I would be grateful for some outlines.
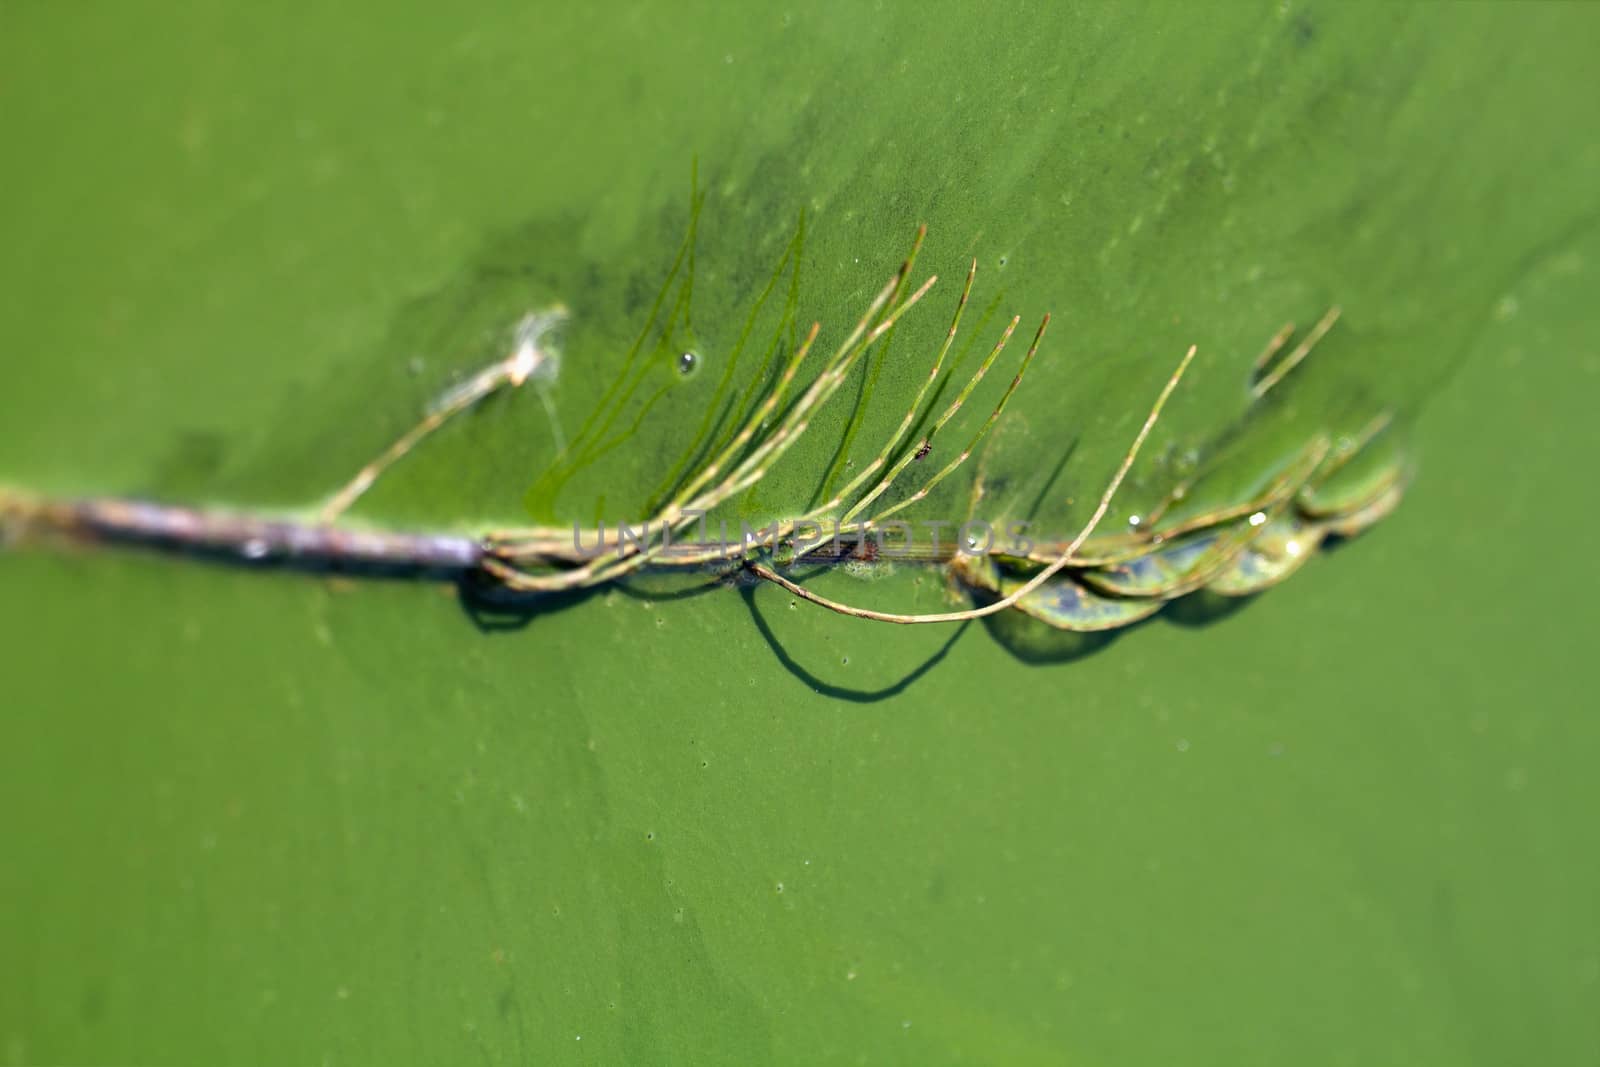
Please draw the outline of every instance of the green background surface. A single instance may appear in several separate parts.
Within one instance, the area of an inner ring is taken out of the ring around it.
[[[9,1062],[1593,1063],[1600,1059],[1600,859],[1595,833],[1591,459],[1596,453],[1594,52],[1600,21],[1586,8],[1287,6],[1190,9],[616,6],[581,15],[518,4],[416,12],[363,3],[325,12],[17,4],[0,7],[0,134],[9,166],[0,209],[0,484],[253,506],[306,507],[336,487],[529,307],[563,299],[574,312],[553,404],[570,438],[624,375],[623,438],[547,493],[534,484],[557,461],[548,416],[533,396],[498,397],[448,428],[362,502],[365,521],[472,530],[525,518],[524,497],[555,518],[638,518],[706,419],[757,379],[763,352],[789,335],[774,304],[748,318],[806,212],[794,314],[837,339],[925,223],[939,288],[737,515],[792,513],[875,452],[924,372],[969,256],[981,261],[972,344],[986,344],[1009,314],[1056,315],[1044,351],[985,458],[1003,504],[1066,522],[1097,492],[1183,347],[1202,351],[1117,516],[1149,505],[1179,457],[1237,422],[1250,361],[1277,325],[1341,304],[1346,316],[1271,412],[1299,435],[1393,409],[1415,425],[1419,478],[1394,517],[1244,609],[1204,625],[1165,615],[1081,656],[1030,661],[986,625],[897,629],[810,611],[771,587],[675,599],[611,588],[533,615],[475,620],[450,588],[235,569],[130,552],[12,552],[0,562],[0,1057]],[[880,583],[825,576],[834,596],[934,611],[947,605],[939,581],[906,570]],[[669,271],[694,222],[691,313],[651,327],[650,303],[690,276]],[[1010,371],[987,383],[958,427],[972,431]],[[965,477],[922,515],[965,500]]]

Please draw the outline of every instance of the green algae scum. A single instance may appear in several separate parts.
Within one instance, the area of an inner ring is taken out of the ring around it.
[[[509,0],[411,10],[365,1],[285,12],[260,5],[0,5],[0,130],[9,155],[0,226],[0,1064],[1597,1064],[1600,894],[1592,527],[1600,141],[1592,68],[1600,17],[1590,6],[1273,3],[1199,7],[637,3],[586,8]]]

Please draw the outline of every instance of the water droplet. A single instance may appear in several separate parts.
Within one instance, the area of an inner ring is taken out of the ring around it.
[[[677,358],[677,367],[680,373],[685,376],[691,375],[697,367],[700,358],[692,351],[685,351]]]

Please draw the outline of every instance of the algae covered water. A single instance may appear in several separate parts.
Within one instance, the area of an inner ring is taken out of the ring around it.
[[[608,585],[538,611],[497,610],[433,582],[364,582],[69,546],[0,553],[1,706],[0,1055],[10,1062],[461,1062],[1591,1062],[1600,1043],[1600,875],[1586,813],[1595,807],[1587,486],[1595,376],[1593,179],[1600,162],[1587,52],[1600,26],[1588,10],[1269,5],[1213,11],[980,11],[901,4],[743,10],[647,5],[577,14],[511,4],[417,14],[363,4],[310,14],[15,6],[0,15],[9,172],[0,273],[0,485],[272,510],[315,506],[491,354],[525,312],[559,303],[571,310],[547,404],[528,391],[494,395],[438,432],[358,504],[363,522],[454,531],[643,514],[816,322],[836,344],[926,222],[922,265],[942,279],[738,513],[755,523],[824,501],[871,459],[921,385],[972,258],[980,263],[951,397],[1013,314],[1051,330],[987,447],[916,514],[964,513],[981,476],[988,506],[1071,530],[1084,517],[1179,355],[1199,351],[1110,519],[1125,529],[1214,447],[1244,457],[1214,495],[1225,502],[1295,453],[1309,428],[1343,433],[1386,410],[1405,426],[1416,475],[1392,517],[1225,612],[1167,612],[1113,637],[1043,644],[986,622],[908,629],[831,616],[769,585],[698,592]],[[1253,361],[1285,321],[1307,332],[1335,305],[1342,313],[1266,417],[1249,418]],[[815,588],[854,600],[938,611],[949,603],[938,572],[905,565],[876,583],[828,572]],[[966,441],[1011,378],[1008,363],[954,423]]]

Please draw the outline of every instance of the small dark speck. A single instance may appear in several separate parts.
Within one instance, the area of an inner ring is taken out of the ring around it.
[[[1296,46],[1303,48],[1310,45],[1316,38],[1318,31],[1316,24],[1306,13],[1301,13],[1294,18],[1291,24],[1291,29]]]

